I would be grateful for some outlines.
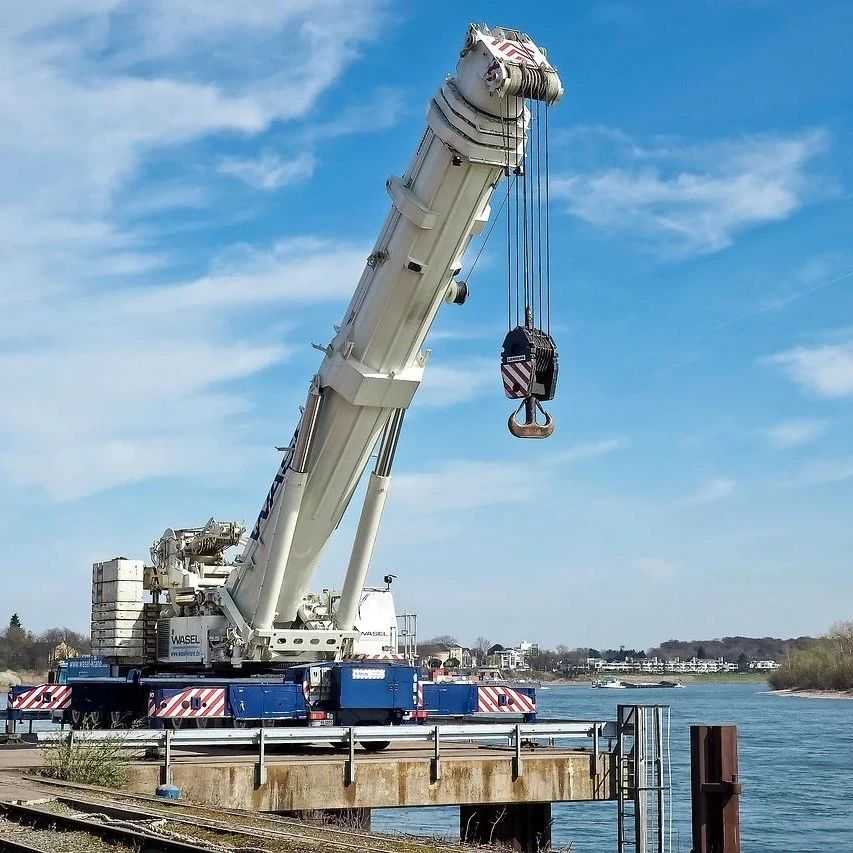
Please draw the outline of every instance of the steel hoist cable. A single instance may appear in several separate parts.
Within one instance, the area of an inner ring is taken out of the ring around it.
[[[555,343],[550,334],[550,166],[547,85],[533,74],[519,91],[528,97],[515,99],[521,107],[512,129],[515,163],[510,176],[510,153],[507,147],[505,176],[514,183],[512,191],[507,187],[506,200],[508,328],[501,355],[501,373],[506,397],[520,401],[517,409],[508,418],[508,428],[512,435],[521,438],[546,438],[554,432],[554,422],[541,403],[554,398],[558,371],[558,359]],[[515,326],[510,328],[515,307]],[[522,423],[516,418],[524,410]],[[513,283],[513,248],[515,277]],[[507,115],[511,112],[508,98]]]

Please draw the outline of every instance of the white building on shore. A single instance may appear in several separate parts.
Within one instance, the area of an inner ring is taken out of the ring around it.
[[[661,674],[703,674],[733,672],[739,671],[739,664],[725,661],[722,657],[710,659],[694,657],[686,661],[678,657],[672,659],[650,658],[629,658],[622,661],[608,662],[600,658],[587,658],[588,668],[597,672]],[[771,664],[776,663],[771,661],[763,661],[754,663]],[[772,667],[754,667],[764,669],[776,668]]]

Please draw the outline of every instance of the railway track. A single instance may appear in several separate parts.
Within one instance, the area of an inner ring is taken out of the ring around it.
[[[313,824],[286,817],[261,815],[232,809],[216,809],[97,788],[40,780],[57,791],[48,808],[18,803],[0,804],[7,817],[17,822],[38,826],[53,826],[62,831],[83,831],[138,850],[183,853],[193,850],[287,853],[298,851],[313,851],[383,853],[459,853],[462,846],[408,837],[379,836],[362,831]],[[50,848],[33,847],[15,837],[5,848],[6,838],[0,836],[0,851],[25,849],[43,851]]]

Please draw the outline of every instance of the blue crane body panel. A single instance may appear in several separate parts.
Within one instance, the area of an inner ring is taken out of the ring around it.
[[[228,702],[232,716],[236,719],[307,719],[308,713],[303,692],[299,685],[292,683],[279,683],[275,684],[251,685],[231,685],[228,689]]]
[[[358,709],[373,708],[388,708],[396,710],[409,711],[416,710],[418,673],[414,667],[394,665],[337,667],[334,671],[338,686],[338,702],[341,707]]]
[[[422,697],[421,704],[427,718],[434,717],[491,717],[509,715],[522,717],[525,721],[532,722],[536,717],[536,691],[534,686],[519,685],[493,684],[482,682],[447,682],[423,682],[420,687]]]
[[[334,662],[298,666],[260,676],[236,678],[198,673],[170,673],[144,675],[140,668],[116,668],[91,659],[82,665],[61,667],[55,676],[60,683],[27,688],[32,694],[21,699],[34,706],[34,697],[39,698],[39,709],[52,711],[73,725],[124,727],[144,723],[155,727],[187,725],[229,724],[235,721],[276,721],[280,724],[337,724],[342,725],[399,723],[412,718],[417,705],[418,670],[411,666],[392,663]],[[43,691],[42,697],[31,691]]]
[[[407,664],[370,661],[346,661],[302,665],[288,669],[287,678],[301,685],[312,713],[318,718],[322,712],[326,712],[328,722],[344,725],[398,723],[412,719],[418,708],[418,668]]]

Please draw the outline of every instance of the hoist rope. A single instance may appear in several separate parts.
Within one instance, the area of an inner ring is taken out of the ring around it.
[[[549,133],[548,122],[549,118],[550,104],[546,102],[545,109],[545,203],[546,226],[545,230],[546,238],[545,250],[546,268],[546,331],[550,336],[550,185],[549,162]]]
[[[470,284],[470,282],[479,260],[498,221],[503,210],[506,198],[501,203],[494,217],[493,216],[489,227],[481,242],[479,249],[473,261],[470,269],[467,275],[462,277],[462,280]]]

